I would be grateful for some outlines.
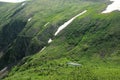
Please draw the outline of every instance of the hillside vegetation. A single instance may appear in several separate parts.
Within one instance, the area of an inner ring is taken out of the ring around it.
[[[3,12],[0,15],[0,51],[1,49],[0,58],[0,70],[7,66],[10,68],[9,73],[3,80],[120,80],[120,66],[119,62],[120,58],[120,23],[120,12],[116,11],[108,14],[100,14],[106,7],[109,2],[104,0],[47,0],[32,0],[24,3],[26,3],[23,7],[21,4],[23,3],[16,4],[0,3],[0,10]],[[73,17],[84,10],[88,10],[84,15],[80,16],[76,19],[55,37],[54,34],[58,28],[60,26]],[[49,37],[53,39],[52,43],[48,44]],[[42,52],[41,49],[46,46],[46,47]],[[30,22],[27,20],[31,18]]]

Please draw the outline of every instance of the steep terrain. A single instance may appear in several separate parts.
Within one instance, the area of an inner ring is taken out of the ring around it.
[[[0,5],[0,11],[1,9],[0,18],[0,68],[1,70],[0,75],[7,74],[7,71],[9,71],[8,75],[2,80],[120,80],[120,65],[119,63],[120,57],[120,12],[118,11],[110,12],[112,13],[102,14],[102,13],[110,2],[107,0],[30,0],[24,2],[15,4],[11,3],[5,3],[1,2]],[[63,24],[67,25],[66,28]],[[78,14],[83,12],[83,14]],[[80,16],[75,16],[78,15]]]

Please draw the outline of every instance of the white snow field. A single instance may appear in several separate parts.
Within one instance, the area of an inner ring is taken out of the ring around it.
[[[103,13],[109,13],[115,11],[115,10],[120,11],[120,0],[109,0],[114,2],[113,3],[107,6],[109,7],[105,8],[107,9],[102,12]]]

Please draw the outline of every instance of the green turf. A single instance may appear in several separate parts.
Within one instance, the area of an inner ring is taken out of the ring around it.
[[[106,7],[109,2],[108,1],[98,0],[99,1],[93,0],[44,0],[38,1],[40,0],[36,0],[34,1],[28,2],[26,6],[19,12],[13,16],[12,17],[13,19],[22,21],[23,22],[27,22],[25,26],[21,30],[13,39],[8,43],[5,42],[7,46],[9,46],[7,50],[4,54],[0,61],[1,61],[0,68],[1,66],[3,67],[9,63],[9,64],[13,62],[18,62],[18,64],[13,67],[12,68],[9,72],[9,74],[2,80],[120,80],[120,66],[119,62],[120,58],[120,23],[120,19],[119,21],[120,16],[120,12],[115,11],[109,14],[101,14],[101,13]],[[53,36],[58,27],[58,26],[62,25],[65,21],[67,21],[77,14],[87,9],[88,10],[85,14],[81,16],[76,19],[66,28],[62,31],[55,37]],[[76,66],[67,64],[71,62],[81,64],[81,66]],[[53,38],[53,42],[51,44],[47,44],[47,42],[49,38]],[[28,23],[27,20],[32,14],[32,20]],[[41,52],[40,49],[45,46],[46,46],[45,50]],[[47,26],[43,26],[48,22],[50,22]]]

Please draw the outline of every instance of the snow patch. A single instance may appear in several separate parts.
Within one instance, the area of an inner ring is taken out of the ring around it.
[[[13,3],[18,3],[26,1],[27,0],[0,0],[0,2],[4,2]]]
[[[48,41],[48,43],[51,43],[52,41],[51,37]]]
[[[41,52],[47,47],[43,47],[40,52]]]
[[[54,35],[56,35],[54,36],[58,35],[58,33],[68,26],[70,23],[78,17],[82,15],[88,11],[86,10],[84,11],[73,17],[73,18],[66,22],[58,28],[58,29],[55,33]]]
[[[29,17],[28,22],[32,20],[32,18],[30,18]]]
[[[23,6],[27,3],[22,3],[21,6]]]
[[[87,12],[87,10],[84,11],[75,16],[71,19],[63,24],[63,25],[59,27],[57,31],[56,31],[54,35],[56,36],[59,32],[69,25],[72,21],[83,14]],[[69,64],[77,66],[80,66],[80,64],[74,63],[67,63]],[[48,44],[52,42],[53,40],[51,38],[48,40]],[[46,46],[42,48],[40,52],[42,52],[46,47]],[[45,26],[46,26],[50,23],[49,22],[44,25]],[[27,20],[30,21],[30,19]]]
[[[105,11],[101,12],[104,13],[108,13],[112,12],[116,10],[120,11],[120,0],[111,0],[109,1],[113,1],[113,3],[109,5],[108,6]]]
[[[70,62],[66,64],[76,66],[80,66],[82,65],[77,63],[71,62]]]
[[[8,69],[8,67],[4,67],[6,68],[3,68],[0,72],[1,73],[2,73]]]
[[[47,22],[44,26],[46,27],[50,22]]]

